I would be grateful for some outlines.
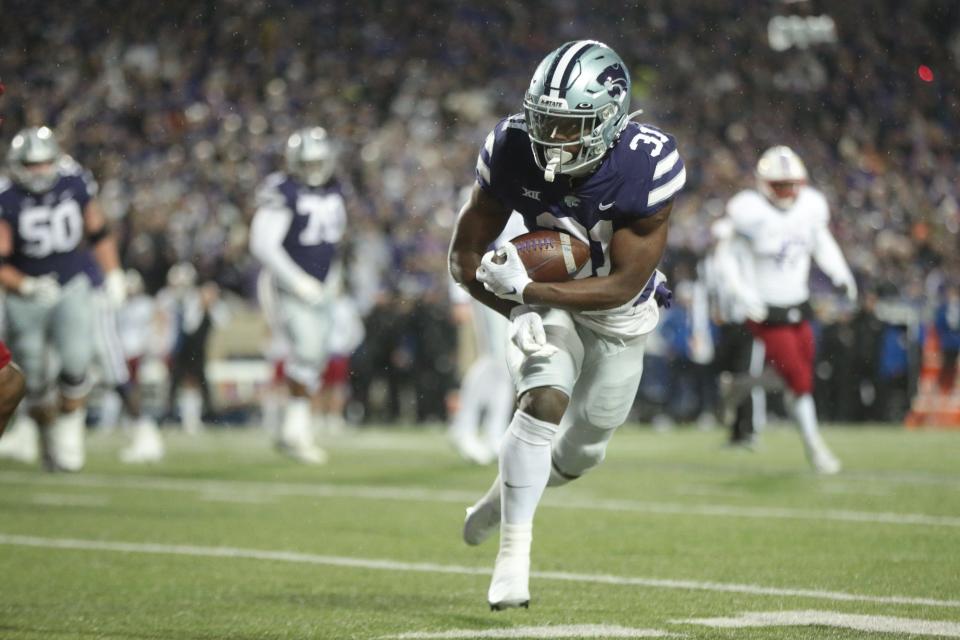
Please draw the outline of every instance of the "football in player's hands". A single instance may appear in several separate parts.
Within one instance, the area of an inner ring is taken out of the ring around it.
[[[527,233],[509,240],[516,248],[530,278],[536,282],[563,282],[572,279],[588,261],[590,253],[588,245],[572,235],[552,230],[540,230]],[[493,260],[499,264],[503,261],[502,256],[498,255]]]

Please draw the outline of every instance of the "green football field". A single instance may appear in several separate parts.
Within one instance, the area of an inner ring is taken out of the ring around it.
[[[831,428],[825,435],[847,467],[838,477],[817,477],[807,469],[797,435],[786,428],[767,431],[757,452],[723,449],[721,433],[680,429],[662,434],[627,426],[615,437],[604,465],[568,487],[548,490],[535,522],[531,609],[490,612],[485,599],[497,539],[473,549],[459,540],[464,508],[486,489],[496,470],[469,466],[457,459],[439,430],[364,430],[327,442],[333,461],[321,469],[298,466],[273,454],[260,430],[216,430],[196,437],[170,433],[168,460],[152,467],[126,467],[115,461],[123,436],[90,436],[88,468],[77,475],[47,475],[30,466],[0,460],[0,639],[79,639],[507,638],[881,638],[960,637],[960,432],[908,432],[892,428]]]

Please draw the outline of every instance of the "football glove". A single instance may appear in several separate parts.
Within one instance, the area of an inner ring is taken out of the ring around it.
[[[542,317],[528,306],[520,305],[511,310],[510,318],[511,320],[510,339],[526,356],[547,357],[551,356],[558,351],[557,347],[547,342]]]
[[[532,280],[527,274],[526,269],[514,245],[508,242],[498,250],[487,252],[483,257],[481,263],[476,272],[476,279],[483,284],[486,290],[500,298],[523,304],[523,291]],[[503,261],[499,264],[495,262],[495,258]]]
[[[125,301],[127,296],[126,287],[126,279],[123,270],[119,269],[114,269],[106,274],[104,280],[104,291],[109,304],[116,309],[122,306]]]
[[[56,277],[52,275],[36,276],[24,276],[19,286],[18,290],[21,295],[32,298],[37,301],[45,305],[53,305],[58,301],[60,294],[60,286]]]

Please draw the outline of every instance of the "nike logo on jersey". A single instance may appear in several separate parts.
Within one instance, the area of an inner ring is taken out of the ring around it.
[[[509,488],[518,489],[528,488],[528,487],[533,485],[514,485],[506,481],[504,481],[504,485]]]
[[[615,203],[615,201],[606,204],[602,203],[598,204],[598,209],[601,211],[605,211],[611,208]]]

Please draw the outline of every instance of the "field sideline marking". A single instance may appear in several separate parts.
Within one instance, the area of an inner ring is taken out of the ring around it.
[[[381,640],[439,640],[482,639],[530,639],[595,638],[603,639],[612,638],[642,638],[683,637],[683,635],[654,629],[629,628],[612,625],[546,625],[544,626],[526,626],[492,629],[458,629],[435,632],[407,632],[395,635],[380,636]]]
[[[40,537],[0,533],[0,544],[45,548],[225,558],[237,558],[375,570],[470,575],[490,575],[491,569],[431,563],[412,563],[392,560],[320,555],[300,552],[186,545],[178,545]],[[738,593],[784,597],[801,597],[827,600],[896,605],[911,605],[960,608],[960,600],[947,600],[902,596],[875,596],[825,590],[767,587],[757,585],[634,577],[549,571],[531,571],[531,578],[581,583]]]
[[[238,481],[87,475],[65,477],[43,476],[28,472],[0,471],[0,481],[10,481],[38,485],[68,485],[72,487],[182,491],[224,494],[350,498],[377,500],[398,500],[470,504],[476,499],[478,492],[395,487],[356,486]],[[960,517],[910,513],[870,512],[835,509],[824,510],[708,504],[695,504],[575,498],[552,498],[548,493],[541,505],[557,508],[597,510],[615,512],[634,512],[665,515],[681,515],[767,519],[876,523],[912,526],[935,526],[960,528]]]
[[[870,632],[893,633],[900,635],[927,635],[960,638],[960,623],[951,621],[916,619],[886,616],[851,614],[827,611],[776,611],[774,612],[746,612],[734,617],[701,618],[671,621],[676,624],[691,624],[719,628],[766,628],[780,626],[826,626]]]

